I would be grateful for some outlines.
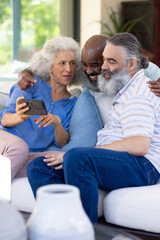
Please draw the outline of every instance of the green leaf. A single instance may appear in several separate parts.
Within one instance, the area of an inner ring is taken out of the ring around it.
[[[106,31],[104,33],[108,36],[110,37],[116,34],[116,33],[125,32],[130,32],[134,30],[137,34],[138,36],[137,30],[135,28],[136,24],[140,22],[143,24],[146,29],[148,33],[150,33],[150,29],[149,28],[145,22],[144,19],[146,16],[146,15],[132,19],[126,22],[125,23],[126,19],[122,16],[121,17],[120,24],[119,21],[118,16],[120,16],[120,14],[119,12],[115,12],[112,7],[110,7],[105,10],[108,11],[109,18],[111,22],[111,27],[110,25],[103,22],[100,22]]]

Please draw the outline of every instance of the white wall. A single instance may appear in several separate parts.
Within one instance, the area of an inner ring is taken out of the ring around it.
[[[61,22],[61,35],[64,36],[73,37],[73,13],[72,15],[73,7],[73,0],[60,0],[61,7],[60,8],[60,14],[61,18],[60,16]]]
[[[108,18],[107,8],[112,7],[114,11],[120,11],[121,3],[123,1],[117,0],[81,0],[81,38],[80,40],[82,48],[84,44],[88,38],[95,34],[101,34],[104,29],[103,29],[101,23],[100,25],[100,21],[108,23],[110,25],[111,25],[109,17]],[[125,0],[128,1],[134,1],[132,0]],[[140,0],[133,0],[136,1],[142,1]],[[146,0],[142,0],[144,1]]]
[[[99,34],[101,31],[101,27],[99,22],[101,18],[101,0],[81,0],[81,21],[80,25],[81,25],[80,29],[81,33],[81,37],[80,42],[82,47],[83,45],[89,37],[95,34]]]

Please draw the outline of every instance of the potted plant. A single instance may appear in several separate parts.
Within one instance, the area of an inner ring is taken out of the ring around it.
[[[144,26],[147,30],[149,34],[150,32],[150,30],[146,24],[144,20],[144,18],[147,16],[143,15],[141,16],[128,21],[126,21],[126,17],[121,15],[119,12],[115,12],[112,7],[110,7],[106,10],[108,11],[109,19],[110,19],[111,25],[107,23],[102,22],[102,21],[100,22],[103,27],[106,30],[103,32],[101,32],[109,37],[111,37],[117,33],[124,32],[134,32],[137,37],[140,38],[140,37],[136,29],[136,24],[140,22],[143,23]]]
[[[150,30],[146,24],[144,20],[144,19],[146,16],[147,15],[143,15],[139,17],[132,19],[128,21],[126,20],[127,18],[127,16],[121,16],[123,15],[118,12],[115,12],[112,7],[110,7],[107,9],[110,21],[109,25],[108,23],[100,22],[103,27],[104,31],[102,31],[102,34],[104,34],[108,36],[109,37],[111,37],[117,33],[124,32],[132,32],[138,39],[141,43],[141,38],[139,33],[136,28],[136,24],[140,23],[141,22],[146,29],[149,34],[150,34]],[[149,61],[153,61],[153,54],[144,48],[143,49],[143,54],[148,57]]]

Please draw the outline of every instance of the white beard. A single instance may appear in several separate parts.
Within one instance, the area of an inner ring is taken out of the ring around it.
[[[103,92],[108,96],[114,96],[128,83],[131,78],[131,77],[128,73],[126,67],[123,67],[123,68],[117,71],[117,69],[115,74],[114,72],[110,79],[105,78],[102,74],[98,76],[98,80],[97,82],[99,90]]]

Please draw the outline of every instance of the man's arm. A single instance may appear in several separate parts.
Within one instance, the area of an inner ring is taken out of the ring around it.
[[[151,138],[142,136],[135,136],[127,138],[126,138],[122,140],[114,142],[110,144],[98,146],[95,146],[95,148],[99,148],[108,149],[112,150],[119,151],[127,152],[135,156],[143,156],[147,154],[148,152],[151,140]]]
[[[18,83],[19,87],[21,90],[25,90],[30,87],[34,85],[33,84],[37,82],[37,80],[32,77],[32,73],[33,74],[31,70],[27,68],[25,69],[18,74]]]

